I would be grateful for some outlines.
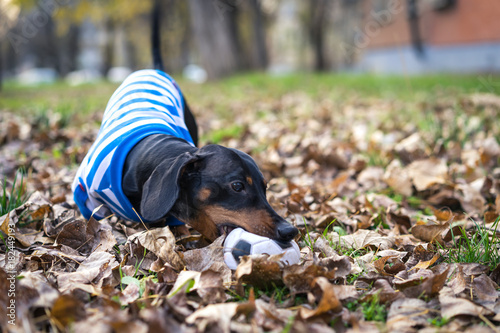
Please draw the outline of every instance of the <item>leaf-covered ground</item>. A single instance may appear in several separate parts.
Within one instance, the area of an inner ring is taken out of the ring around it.
[[[247,75],[204,86],[180,82],[200,124],[203,142],[214,142],[246,151],[257,160],[269,183],[268,199],[276,210],[300,228],[301,264],[284,267],[273,257],[248,257],[234,273],[223,264],[221,238],[202,248],[197,235],[177,239],[167,228],[126,223],[113,218],[85,221],[75,208],[70,187],[76,168],[95,138],[102,111],[115,86],[104,84],[72,88],[57,86],[26,89],[8,86],[0,95],[0,206],[0,231],[0,321],[4,331],[135,332],[367,332],[458,331],[499,332],[500,318],[500,143],[500,86],[496,78],[433,77],[408,79],[337,76],[296,76],[272,79],[262,75]],[[15,306],[15,321],[9,307]]]

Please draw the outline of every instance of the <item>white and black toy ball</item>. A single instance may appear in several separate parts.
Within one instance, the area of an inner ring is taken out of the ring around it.
[[[224,261],[230,269],[235,270],[239,263],[242,256],[254,254],[264,254],[273,255],[285,253],[279,261],[289,265],[296,264],[300,261],[300,250],[296,242],[292,240],[290,243],[279,243],[269,238],[261,236],[248,232],[241,228],[236,228],[228,234],[224,242]]]

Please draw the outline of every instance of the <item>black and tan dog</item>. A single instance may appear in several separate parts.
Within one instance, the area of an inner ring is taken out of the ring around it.
[[[254,160],[243,152],[218,145],[208,145],[197,149],[198,134],[195,120],[179,89],[171,77],[164,73],[160,54],[158,6],[153,10],[153,54],[155,70],[144,70],[133,73],[117,90],[108,103],[98,137],[80,167],[73,183],[74,198],[84,216],[88,218],[92,215],[103,216],[112,213],[129,220],[153,222],[167,218],[167,224],[178,225],[179,220],[191,226],[211,241],[235,228],[240,227],[250,232],[284,242],[292,240],[297,234],[297,230],[273,210],[266,198],[266,183]]]

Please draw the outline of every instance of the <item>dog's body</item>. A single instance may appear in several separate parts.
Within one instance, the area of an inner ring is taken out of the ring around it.
[[[112,212],[125,219],[140,222],[140,218],[132,208],[136,208],[138,213],[140,207],[135,199],[136,194],[129,181],[121,183],[125,174],[129,180],[132,172],[123,166],[133,162],[125,163],[129,154],[140,141],[148,136],[155,134],[163,134],[183,139],[185,143],[192,148],[195,144],[196,131],[192,130],[193,135],[189,132],[184,119],[184,102],[182,96],[173,79],[163,72],[156,70],[141,70],[130,75],[115,92],[111,98],[104,113],[100,131],[98,137],[80,166],[73,184],[75,200],[84,216],[89,218],[93,210],[104,204],[100,210],[95,213],[96,217],[103,218]],[[179,225],[179,221],[170,221],[172,225]]]
[[[163,71],[159,51],[158,13],[153,18],[153,53],[156,70],[143,70],[134,73],[122,83],[109,101],[97,139],[80,166],[72,186],[75,200],[85,218],[90,218],[91,214],[101,218],[113,213],[125,219],[136,221],[153,222],[165,219],[167,224],[173,226],[187,223],[211,241],[236,227],[241,227],[250,232],[285,242],[289,241],[295,237],[297,230],[277,214],[268,203],[266,197],[266,184],[260,171],[251,157],[240,151],[216,145],[208,145],[200,149],[196,147],[198,138],[196,123],[175,81]]]

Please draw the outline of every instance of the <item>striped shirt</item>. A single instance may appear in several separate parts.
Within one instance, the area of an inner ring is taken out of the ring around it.
[[[124,219],[140,222],[142,218],[138,216],[139,212],[134,211],[130,202],[123,192],[122,187],[122,175],[124,163],[129,152],[141,139],[153,134],[166,134],[185,139],[189,143],[194,146],[193,141],[184,122],[184,100],[177,85],[173,79],[164,72],[156,70],[141,70],[131,74],[114,93],[108,103],[104,114],[100,130],[94,143],[80,165],[72,185],[75,201],[84,217],[89,219],[95,209],[102,205],[100,209],[94,213],[94,217],[100,219],[114,214]],[[166,221],[170,225],[178,225],[183,223],[173,218]]]

